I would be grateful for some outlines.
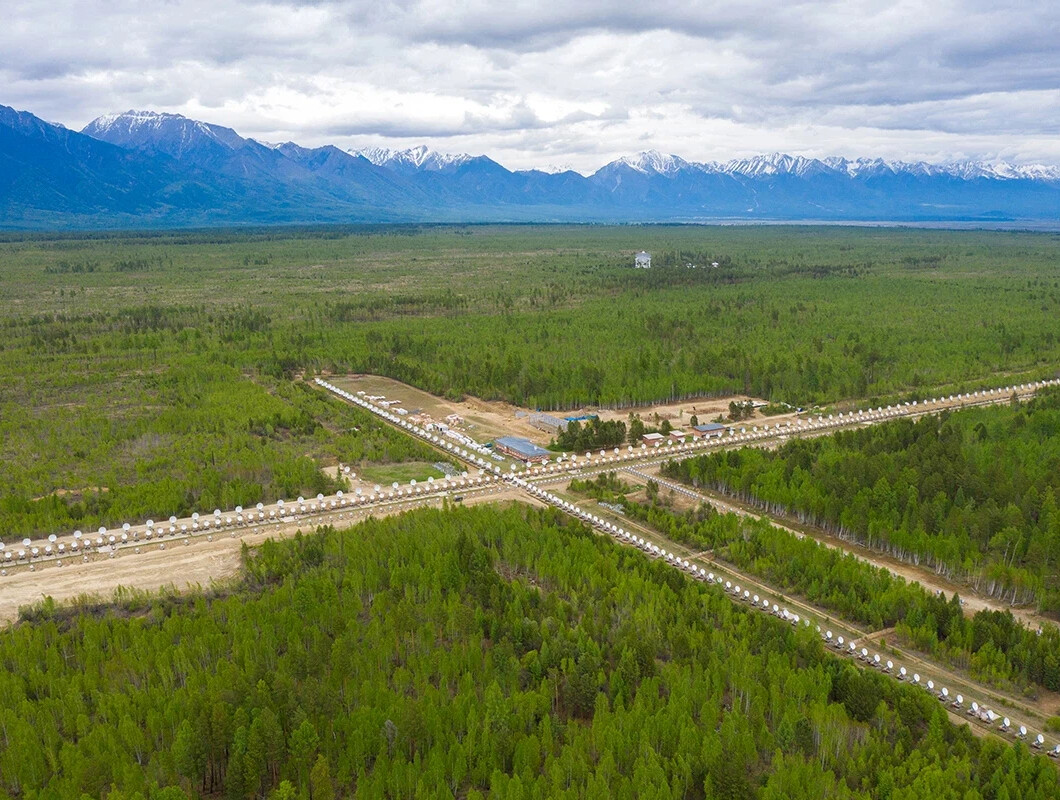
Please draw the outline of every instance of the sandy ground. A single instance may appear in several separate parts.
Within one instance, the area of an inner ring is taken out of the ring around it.
[[[478,441],[484,443],[503,435],[521,435],[547,445],[548,436],[529,425],[528,419],[515,417],[517,413],[526,411],[510,404],[497,401],[485,401],[470,397],[462,402],[449,401],[389,378],[370,375],[332,376],[327,379],[340,388],[353,393],[363,391],[368,395],[381,395],[390,400],[401,400],[401,406],[412,414],[419,411],[429,414],[435,421],[444,422],[447,415],[456,414],[463,418],[465,423],[455,427]]]
[[[0,624],[17,620],[18,608],[51,597],[58,602],[69,601],[85,594],[109,599],[118,586],[152,591],[169,586],[181,591],[203,587],[232,577],[238,571],[242,544],[255,545],[269,538],[280,539],[326,524],[342,529],[352,528],[369,516],[386,516],[416,508],[442,505],[441,497],[425,497],[368,509],[337,511],[285,524],[269,524],[230,532],[223,529],[208,541],[205,535],[166,541],[164,551],[155,543],[141,545],[139,554],[132,547],[119,550],[114,559],[102,554],[90,554],[88,562],[67,559],[60,568],[54,560],[37,564],[32,572],[28,567],[19,567],[0,579]],[[519,500],[527,503],[532,498],[501,484],[463,491],[464,505]]]
[[[740,403],[748,401],[763,403],[763,399],[745,395],[737,395],[721,398],[702,398],[672,403],[665,403],[614,410],[605,409],[591,412],[598,413],[603,420],[627,420],[631,413],[639,415],[649,427],[654,426],[656,418],[660,421],[669,420],[673,428],[686,429],[690,426],[690,417],[695,414],[700,424],[712,421],[720,415],[727,417],[729,410],[729,403],[733,401]],[[739,424],[751,425],[794,418],[794,413],[764,417],[756,412],[754,417]]]
[[[210,586],[211,582],[233,576],[238,568],[241,542],[259,542],[271,534],[261,533],[231,539],[227,536],[210,542],[198,539],[187,547],[177,542],[169,543],[165,551],[158,550],[157,545],[149,551],[112,558],[94,557],[87,563],[73,563],[58,567],[53,564],[40,565],[35,571],[23,570],[3,578],[0,584],[0,622],[9,623],[17,619],[18,608],[41,600],[48,596],[61,603],[86,594],[108,599],[119,586],[153,591],[165,586],[172,586],[178,590]],[[283,536],[277,532],[271,536]]]
[[[503,435],[522,436],[542,446],[546,446],[553,437],[550,433],[537,429],[529,423],[529,416],[533,410],[498,401],[487,401],[469,396],[462,402],[449,401],[389,378],[371,375],[331,376],[326,379],[348,392],[364,391],[367,395],[382,395],[390,400],[401,400],[401,406],[411,413],[422,410],[438,421],[444,421],[446,416],[457,413],[466,423],[456,427],[482,444]],[[688,427],[690,417],[695,413],[701,423],[711,421],[720,414],[727,414],[730,401],[742,402],[749,400],[761,402],[757,397],[739,396],[710,399],[704,398],[669,404],[660,404],[615,410],[590,407],[552,414],[559,417],[597,414],[603,420],[627,420],[630,412],[639,414],[650,427],[656,418],[669,420],[674,428]],[[791,418],[794,414],[764,418],[758,415],[750,424]]]

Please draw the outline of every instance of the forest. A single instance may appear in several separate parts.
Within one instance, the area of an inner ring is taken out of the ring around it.
[[[971,583],[976,590],[1014,602],[1036,601],[1043,612],[1060,612],[1060,507],[1060,391],[1051,388],[1030,400],[985,408],[973,408],[917,420],[899,420],[809,440],[793,440],[776,450],[747,449],[714,453],[667,467],[670,477],[726,492],[802,519],[841,536]]]
[[[555,449],[566,451],[586,451],[601,447],[608,448],[626,443],[627,435],[625,423],[619,420],[602,420],[595,417],[585,421],[584,425],[577,420],[570,421],[565,428],[558,433],[553,442]]]
[[[365,451],[354,434],[371,422],[308,397],[298,381],[322,373],[380,373],[450,398],[470,394],[547,410],[592,404],[619,406],[678,397],[745,393],[799,406],[964,389],[1057,372],[1060,286],[1055,273],[1060,238],[1052,234],[787,227],[640,226],[377,226],[358,228],[98,234],[89,237],[5,234],[0,245],[0,535],[48,533],[79,525],[106,524],[330,488],[321,464],[426,460],[384,432],[372,433]],[[629,258],[640,248],[656,252],[659,268],[634,271]],[[719,269],[686,270],[687,263],[719,263]]]
[[[572,481],[569,489],[608,503],[620,504],[628,518],[645,523],[672,541],[700,550],[708,550],[744,573],[801,598],[843,620],[875,630],[894,627],[900,641],[967,672],[975,679],[1010,691],[1036,694],[1039,687],[1060,692],[1060,631],[1050,626],[1040,634],[1025,627],[1009,612],[978,611],[973,617],[965,617],[958,595],[945,599],[880,568],[808,538],[800,538],[763,520],[719,513],[707,505],[684,511],[675,510],[654,481],[648,484],[646,502],[637,502],[625,496],[634,488],[607,472],[592,480]],[[675,462],[669,462],[664,471],[674,471]]]
[[[1019,743],[1011,745],[950,724],[945,710],[931,695],[827,654],[814,633],[731,604],[718,588],[693,581],[554,512],[515,506],[426,510],[364,523],[349,533],[326,529],[246,551],[240,580],[188,596],[125,594],[109,605],[56,606],[46,601],[24,611],[25,622],[0,633],[0,797],[31,799],[175,800],[202,797],[332,800],[339,798],[737,798],[1042,799],[1060,794],[1056,767]]]

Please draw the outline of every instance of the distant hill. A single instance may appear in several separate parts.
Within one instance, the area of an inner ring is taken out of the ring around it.
[[[1060,221],[1060,167],[963,162],[944,165],[864,159],[814,159],[778,154],[724,162],[699,163],[652,151],[610,162],[588,177],[569,170],[509,170],[485,156],[441,154],[424,147],[401,151],[374,148],[349,153],[336,147],[305,148],[291,142],[273,146],[244,137],[233,130],[173,114],[136,111],[101,116],[78,133],[0,105],[0,228],[134,227],[290,223],[421,221],[589,221],[634,222],[737,220]]]

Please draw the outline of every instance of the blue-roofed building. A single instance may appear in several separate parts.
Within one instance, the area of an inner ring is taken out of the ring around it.
[[[693,434],[696,438],[719,437],[723,436],[729,427],[719,423],[707,423],[699,425],[693,427]]]
[[[554,454],[522,437],[507,436],[498,438],[494,442],[495,450],[518,460],[530,462],[541,462],[550,458]]]

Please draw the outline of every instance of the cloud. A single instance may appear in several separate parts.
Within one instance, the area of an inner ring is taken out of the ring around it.
[[[344,146],[429,144],[439,149],[485,153],[514,168],[562,162],[588,172],[613,157],[651,147],[696,160],[718,160],[765,151],[943,160],[965,157],[1060,163],[1060,47],[1060,4],[975,0],[860,0],[630,3],[626,0],[585,0],[551,4],[529,0],[426,0],[279,2],[264,0],[172,0],[152,5],[150,14],[135,0],[84,0],[46,4],[31,0],[7,0],[7,24],[0,31],[0,101],[78,129],[100,113],[139,107],[189,114],[264,139]]]

